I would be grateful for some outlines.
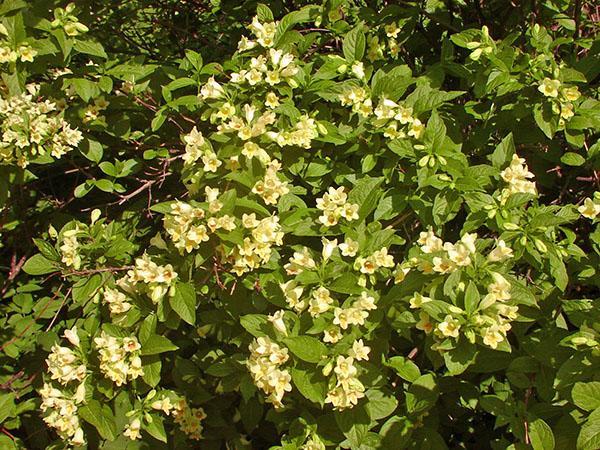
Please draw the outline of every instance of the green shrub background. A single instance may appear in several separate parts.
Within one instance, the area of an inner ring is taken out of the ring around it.
[[[335,449],[600,449],[600,315],[599,298],[600,132],[598,7],[586,0],[475,0],[272,2],[177,0],[88,1],[4,0],[0,5],[0,336],[0,449]]]

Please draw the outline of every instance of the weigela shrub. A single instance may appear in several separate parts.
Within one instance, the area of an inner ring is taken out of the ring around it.
[[[540,1],[527,6],[478,1],[475,10],[463,2],[376,2],[329,1],[314,5],[258,5],[254,17],[215,1],[194,13],[208,19],[198,36],[222,35],[228,52],[164,41],[165,25],[177,36],[179,8],[189,15],[189,1],[174,6],[172,21],[155,26],[142,13],[161,19],[167,6],[140,2],[133,30],[147,30],[146,39],[130,39],[99,1],[98,11],[77,6],[6,0],[0,7],[1,230],[4,238],[1,396],[2,448],[85,448],[334,449],[469,448],[600,449],[600,310],[598,306],[599,131],[597,14],[589,2]],[[97,40],[114,24],[114,42]],[[227,29],[235,16],[245,27]]]

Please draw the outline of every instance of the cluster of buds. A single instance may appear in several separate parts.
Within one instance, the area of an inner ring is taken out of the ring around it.
[[[466,47],[472,51],[469,57],[475,61],[479,60],[482,55],[487,55],[492,54],[496,47],[495,43],[490,36],[488,27],[484,25],[481,30],[480,37],[480,41],[473,41],[466,43]]]
[[[122,338],[108,335],[106,332],[102,331],[100,336],[94,339],[94,343],[99,351],[100,365],[100,369],[105,376],[120,386],[143,375],[142,363],[140,356],[141,347],[136,337],[134,336]]]
[[[291,381],[291,377],[288,371],[279,367],[289,359],[288,350],[271,341],[269,337],[265,336],[256,338],[250,345],[249,349],[251,353],[247,361],[247,366],[256,386],[268,395],[267,401],[273,404],[275,408],[279,408],[283,406],[282,401],[284,394],[292,390]]]
[[[341,217],[349,221],[357,220],[359,218],[358,213],[359,208],[357,204],[352,204],[347,201],[348,197],[343,187],[336,188],[330,187],[323,197],[316,200],[316,207],[324,213],[317,219],[321,224],[327,227],[335,226],[339,221]]]
[[[510,195],[517,193],[525,193],[535,195],[537,195],[537,191],[535,182],[529,180],[534,178],[534,174],[530,172],[524,158],[520,158],[517,154],[514,154],[510,163],[509,167],[505,168],[500,174],[502,178],[509,185],[501,192],[501,198],[503,203],[507,200]]]
[[[54,11],[54,19],[51,23],[51,27],[55,29],[62,28],[67,35],[72,37],[89,31],[88,27],[78,21],[78,18],[73,14],[76,8],[75,3],[70,3],[64,8],[56,8]]]
[[[134,293],[140,289],[140,283],[155,305],[168,293],[173,296],[177,278],[177,274],[171,265],[160,266],[151,260],[149,255],[145,254],[142,257],[136,258],[135,267],[131,270],[129,270],[126,276],[118,280],[117,283],[124,291]]]
[[[34,98],[38,91],[38,86],[28,84],[26,93],[6,98],[0,98],[0,129],[2,136],[0,143],[0,164],[16,164],[24,169],[30,161],[40,156],[50,156],[58,159],[78,145],[82,138],[81,132],[73,128],[56,112],[57,108],[56,104],[47,100],[42,101]]]

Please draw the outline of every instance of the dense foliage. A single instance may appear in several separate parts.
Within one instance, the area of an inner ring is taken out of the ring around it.
[[[600,449],[600,143],[598,8],[586,0],[477,0],[273,2],[178,0],[90,1],[4,0],[0,5],[0,231],[2,238],[0,273],[0,448],[5,449],[305,449],[455,449]]]

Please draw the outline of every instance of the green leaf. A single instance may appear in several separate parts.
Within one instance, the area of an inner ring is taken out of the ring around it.
[[[596,381],[590,382],[576,382],[571,393],[575,405],[587,411],[591,411],[600,408],[600,382]]]
[[[315,372],[296,368],[292,368],[291,371],[292,381],[300,393],[307,399],[323,406],[327,391],[327,384],[324,378]]]
[[[148,432],[152,436],[156,439],[162,442],[167,443],[167,435],[164,426],[164,418],[156,414],[150,414],[152,421],[148,423],[149,422],[144,422],[144,430]]]
[[[402,356],[395,356],[391,358],[386,362],[386,366],[393,368],[398,375],[403,379],[410,382],[413,382],[422,375],[418,367],[414,362],[409,359]]]
[[[536,419],[529,424],[529,435],[531,442],[533,450],[554,450],[555,444],[554,436],[551,429],[547,423],[541,419]]]
[[[259,3],[256,8],[257,16],[260,22],[272,22],[274,21],[274,17],[272,12],[270,8],[267,6],[261,3]]]
[[[553,116],[551,111],[549,107],[545,107],[542,105],[536,105],[534,108],[534,118],[537,125],[548,138],[552,139],[555,132],[555,126],[553,122]]]
[[[359,208],[359,212],[358,212],[360,220],[364,219],[369,214],[376,208],[378,200],[382,193],[379,187],[383,181],[383,178],[378,178],[364,177],[356,182],[355,186],[350,192],[348,196],[348,202],[354,204],[358,204]]]
[[[598,450],[600,447],[600,409],[597,409],[589,416],[587,422],[582,427],[577,440],[577,450]]]
[[[3,392],[0,396],[0,424],[4,422],[8,417],[12,417],[15,413],[15,397],[14,393],[9,393]]]
[[[196,320],[196,294],[194,286],[188,283],[177,282],[174,295],[169,297],[169,302],[174,311],[186,322],[191,325],[194,325]]]
[[[74,45],[74,49],[81,53],[87,54],[93,56],[97,56],[103,58],[107,58],[107,55],[104,50],[103,46],[99,43],[94,42],[87,40],[86,41],[76,40]]]
[[[59,254],[53,245],[41,239],[34,238],[33,241],[38,249],[43,256],[49,260],[57,262],[61,259]]]
[[[24,272],[30,275],[41,275],[53,272],[55,272],[59,269],[57,264],[43,256],[42,254],[36,254],[27,260],[24,264],[22,268]]]
[[[451,375],[459,375],[465,371],[475,360],[476,356],[476,346],[467,341],[466,338],[462,337],[454,349],[444,352],[443,356],[446,365]]]
[[[143,368],[144,374],[142,378],[148,385],[152,387],[156,387],[160,381],[161,375],[162,362],[159,356],[155,355],[144,357]]]
[[[240,320],[240,324],[251,334],[256,337],[264,336],[266,334],[268,321],[267,317],[265,315],[257,314],[249,314],[241,317]]]
[[[407,410],[411,413],[422,413],[432,408],[435,404],[439,395],[434,375],[429,373],[421,376],[411,385],[406,394],[406,404]]]
[[[490,160],[495,168],[500,169],[509,164],[515,152],[515,148],[513,134],[509,133],[500,143],[493,152],[490,156]]]
[[[560,158],[561,162],[567,165],[572,166],[580,166],[584,164],[585,162],[585,158],[579,154],[577,153],[571,152],[567,152]]]
[[[148,355],[153,355],[171,351],[177,350],[179,347],[172,343],[167,337],[159,335],[153,334],[144,342],[142,344],[141,354],[145,356]]]
[[[84,156],[88,159],[94,162],[98,163],[102,160],[103,152],[103,146],[98,142],[87,138],[84,142],[83,149],[81,150]]]
[[[363,28],[363,24],[361,23],[351,30],[345,37],[343,43],[343,53],[348,63],[352,63],[356,61],[361,61],[364,55],[366,44],[366,40]]]
[[[284,339],[284,343],[295,356],[304,361],[312,363],[316,363],[320,362],[323,356],[327,355],[327,347],[319,340],[310,336],[298,336]]]
[[[465,292],[464,303],[465,301],[465,309],[468,314],[471,314],[476,311],[480,301],[480,295],[478,290],[475,284],[471,280]]]
[[[105,404],[103,405],[96,400],[92,399],[78,409],[78,415],[96,428],[98,432],[103,438],[111,441],[116,439],[117,433],[117,429],[114,416],[109,406]]]
[[[366,392],[366,396],[369,400],[366,404],[366,408],[371,420],[376,421],[390,416],[396,409],[398,405],[398,400],[391,393],[387,393],[380,390],[371,389]]]

